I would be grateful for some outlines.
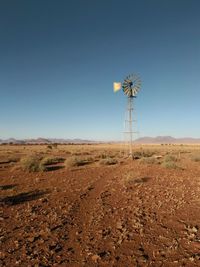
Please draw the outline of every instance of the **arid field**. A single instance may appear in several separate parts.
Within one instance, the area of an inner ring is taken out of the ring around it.
[[[98,144],[96,145],[0,145],[0,198],[1,202],[0,219],[0,266],[14,267],[45,266],[90,267],[94,266],[123,267],[164,266],[168,267],[193,266],[200,266],[200,145],[135,145],[133,159],[128,158],[124,155],[122,144]]]

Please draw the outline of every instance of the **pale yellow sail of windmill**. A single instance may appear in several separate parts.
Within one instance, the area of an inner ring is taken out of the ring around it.
[[[116,92],[120,90],[121,88],[121,82],[114,82],[113,84],[113,88],[114,92]]]

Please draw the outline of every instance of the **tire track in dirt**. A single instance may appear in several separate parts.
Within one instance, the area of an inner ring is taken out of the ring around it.
[[[71,205],[67,216],[67,220],[66,229],[68,233],[68,245],[70,249],[71,253],[70,257],[69,264],[77,264],[78,267],[81,261],[84,267],[85,262],[88,262],[88,258],[92,258],[93,254],[91,251],[93,251],[93,244],[98,239],[95,237],[96,233],[93,228],[98,225],[103,220],[104,216],[105,209],[104,205],[102,201],[106,196],[107,192],[109,194],[107,189],[108,185],[104,177],[108,177],[111,168],[105,168],[98,177],[89,182],[79,193],[76,198]],[[91,261],[91,265],[95,262]]]

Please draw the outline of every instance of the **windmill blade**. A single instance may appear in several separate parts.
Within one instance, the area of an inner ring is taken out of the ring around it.
[[[126,79],[124,82],[130,84],[128,83],[133,82],[129,79]]]
[[[129,74],[124,80],[122,84],[122,87],[124,94],[128,96],[128,97],[132,97],[136,96],[136,95],[139,91],[141,87],[141,81],[139,76],[135,74]]]
[[[140,89],[142,87],[139,85],[134,86],[135,88]]]

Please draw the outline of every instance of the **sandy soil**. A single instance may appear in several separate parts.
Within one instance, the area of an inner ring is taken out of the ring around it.
[[[200,266],[200,163],[191,160],[188,153],[183,153],[179,162],[180,168],[172,169],[165,168],[160,164],[147,164],[139,160],[133,160],[120,158],[119,163],[115,165],[105,166],[100,165],[96,162],[81,167],[53,169],[47,172],[27,173],[17,168],[13,170],[13,164],[2,161],[0,165],[1,205],[0,224],[1,228],[0,241],[0,266],[67,266],[71,267],[86,266],[120,266],[124,267],[143,266],[189,266]],[[18,155],[26,154],[23,149],[17,147],[13,153]],[[7,148],[2,148],[0,156],[3,157]],[[62,148],[57,154],[65,154]]]

